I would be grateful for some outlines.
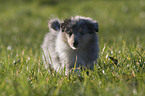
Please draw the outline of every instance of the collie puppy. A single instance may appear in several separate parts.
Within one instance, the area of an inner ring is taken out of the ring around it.
[[[97,32],[99,31],[98,24],[98,22],[89,17],[75,16],[65,20],[61,21],[58,19],[54,19],[50,20],[48,25],[49,27],[49,31],[45,36],[44,41],[41,47],[42,47],[43,51],[43,58],[45,65],[46,68],[50,67],[56,70],[57,71],[65,70],[65,72],[66,76],[73,67],[74,69],[74,65],[77,68],[82,67],[90,69],[94,69],[93,68],[96,63],[98,57],[99,49]]]

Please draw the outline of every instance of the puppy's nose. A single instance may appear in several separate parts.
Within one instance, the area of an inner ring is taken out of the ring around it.
[[[73,46],[76,47],[77,47],[79,42],[78,41],[74,41]]]

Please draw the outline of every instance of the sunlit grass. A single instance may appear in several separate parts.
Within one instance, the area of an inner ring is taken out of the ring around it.
[[[124,1],[96,1],[90,1],[86,0],[85,2],[78,1],[72,2],[68,7],[68,2],[59,3],[54,5],[44,4],[40,2],[33,2],[35,1],[27,2],[21,2],[17,3],[15,2],[11,3],[11,2],[0,3],[0,9],[1,13],[0,18],[0,95],[3,96],[17,95],[18,96],[29,96],[27,95],[36,96],[53,95],[74,96],[78,95],[89,96],[95,95],[104,96],[144,96],[145,92],[145,65],[145,43],[144,45],[145,37],[144,31],[145,29],[145,23],[144,21],[145,17],[144,10],[145,12],[144,0]],[[47,70],[43,64],[41,56],[42,56],[42,51],[40,47],[42,43],[43,39],[45,33],[48,32],[47,23],[48,19],[54,17],[58,17],[62,19],[77,15],[89,16],[96,20],[98,20],[99,24],[100,31],[98,32],[99,38],[100,53],[99,54],[98,63],[94,70],[89,72],[90,73],[88,76],[84,70],[79,77],[77,74],[71,74],[67,76],[55,72],[51,73]],[[119,62],[116,63],[113,59]],[[113,58],[111,60],[109,57]]]

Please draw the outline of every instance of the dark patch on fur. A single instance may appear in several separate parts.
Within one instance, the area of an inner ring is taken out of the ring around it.
[[[69,30],[70,32],[72,28],[71,27],[71,19],[66,19],[66,21],[65,19],[63,23],[61,23],[61,28],[62,32],[68,32],[69,34]]]

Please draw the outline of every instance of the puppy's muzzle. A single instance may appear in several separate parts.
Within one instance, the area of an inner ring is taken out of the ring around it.
[[[73,46],[77,48],[79,43],[79,42],[75,40],[73,44]]]

